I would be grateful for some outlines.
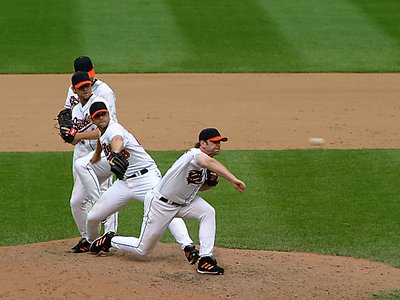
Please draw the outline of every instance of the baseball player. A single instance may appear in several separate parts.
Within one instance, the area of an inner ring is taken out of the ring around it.
[[[96,151],[91,162],[95,165],[100,161],[102,150],[103,150],[109,161],[112,170],[118,178],[111,187],[100,196],[87,216],[87,237],[88,241],[94,241],[99,235],[99,226],[101,221],[130,203],[135,200],[144,201],[146,193],[152,189],[161,180],[161,174],[155,162],[152,158],[144,149],[133,135],[122,126],[110,118],[109,109],[105,102],[93,102],[90,108],[90,114],[92,122],[96,125],[100,132]],[[169,228],[178,243],[182,245],[182,249],[190,263],[194,264],[199,257],[198,252],[189,236],[185,223],[181,218],[175,218],[169,223]],[[114,232],[110,232],[109,235],[114,235]]]
[[[70,200],[71,210],[81,236],[81,240],[71,249],[74,253],[88,252],[90,244],[86,239],[86,218],[89,211],[97,198],[90,198],[88,192],[89,190],[93,189],[97,190],[99,194],[105,191],[112,183],[112,175],[105,157],[102,164],[97,165],[95,177],[93,168],[90,162],[93,152],[95,148],[98,131],[95,126],[91,123],[89,116],[89,108],[94,99],[98,97],[109,104],[113,119],[116,120],[115,105],[115,96],[112,90],[104,83],[94,77],[94,69],[90,58],[84,56],[76,58],[73,66],[77,70],[89,70],[89,73],[78,71],[72,76],[73,83],[69,90],[65,106],[66,107],[72,108],[72,114],[73,128],[66,128],[63,134],[63,139],[74,145],[73,170],[74,185]],[[116,232],[117,228],[117,215],[113,215],[104,223],[105,232],[112,231]],[[77,172],[83,168],[91,180],[82,181]],[[76,135],[69,134],[74,132]]]
[[[78,56],[74,61],[74,72],[82,71],[87,72],[89,76],[92,83],[92,93],[107,100],[112,111],[116,113],[116,97],[113,91],[106,83],[95,77],[96,76],[94,66],[91,60],[88,56]],[[68,90],[66,101],[65,100],[64,108],[71,109],[79,103],[79,99],[72,86],[70,86]]]
[[[200,259],[196,270],[201,274],[209,274],[218,275],[224,273],[224,269],[218,265],[213,255],[216,228],[215,211],[213,207],[198,195],[199,191],[208,189],[218,183],[218,174],[230,181],[239,192],[243,192],[246,188],[245,183],[238,179],[223,165],[212,157],[220,152],[221,141],[228,141],[226,137],[221,136],[216,128],[206,128],[199,133],[199,141],[194,147],[186,152],[174,163],[154,189],[147,193],[145,199],[145,210],[139,238],[131,237],[115,236],[111,233],[107,233],[92,242],[90,249],[92,252],[109,251],[110,246],[142,256],[148,255],[153,249],[174,217],[193,218],[199,220]],[[207,174],[214,179],[207,178]]]

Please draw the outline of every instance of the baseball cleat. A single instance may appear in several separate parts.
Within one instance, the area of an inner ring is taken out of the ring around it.
[[[198,260],[200,256],[199,257],[199,252],[195,247],[194,245],[186,245],[183,250],[186,257],[190,264],[195,264]]]
[[[87,238],[81,238],[78,243],[78,244],[71,248],[71,252],[74,253],[80,253],[89,252],[90,250],[90,246],[91,244],[85,239]]]
[[[111,245],[111,240],[115,235],[115,233],[110,231],[110,232],[105,233],[104,235],[96,239],[91,243],[90,248],[90,252],[98,253],[102,251],[105,252],[109,252],[109,250],[112,246]]]
[[[217,263],[216,259],[210,256],[205,256],[207,257],[201,257],[199,262],[198,265],[197,272],[201,274],[221,275],[224,274],[224,269],[218,266]]]

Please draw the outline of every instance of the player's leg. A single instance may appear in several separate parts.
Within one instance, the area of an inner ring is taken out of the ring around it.
[[[178,217],[187,218],[193,218],[199,220],[199,226],[200,256],[212,256],[215,241],[216,225],[215,209],[200,196],[196,196],[194,200],[187,206],[183,206],[177,215]]]
[[[78,229],[81,237],[86,237],[86,221],[87,215],[91,208],[92,208],[93,204],[86,196],[87,195],[85,189],[80,180],[79,177],[76,177],[70,200],[70,205],[72,214]]]
[[[75,166],[76,172],[86,190],[89,197],[92,202],[95,202],[100,196],[102,192],[106,187],[101,185],[108,180],[112,175],[109,164],[103,153],[101,160],[96,163],[92,164],[90,161],[94,153],[92,152],[80,158],[75,161]]]
[[[118,212],[115,212],[115,213],[109,216],[102,222],[104,225],[104,232],[112,232],[117,233],[118,227]],[[101,183],[100,191],[101,189],[101,194],[102,194],[111,187],[113,183],[112,181],[112,177],[109,177],[102,185]]]
[[[193,244],[192,238],[191,240],[188,230],[184,221],[182,218],[174,218],[169,225],[168,228],[175,239],[177,243],[181,245],[182,251],[185,247]]]
[[[200,259],[197,268],[197,272],[201,274],[206,274],[219,275],[224,274],[224,269],[218,265],[216,260],[213,256],[213,251],[215,239],[216,224],[215,219],[215,209],[203,199],[197,195],[194,200],[189,205],[182,208],[178,214],[178,216],[198,219],[200,223],[199,226],[200,254]]]
[[[81,237],[79,241],[69,250],[75,253],[80,253],[89,251],[90,244],[86,238],[86,221],[87,213],[89,212],[93,205],[86,196],[87,196],[86,192],[79,178],[76,175],[74,185],[70,200],[71,211]]]
[[[137,177],[129,178],[126,181],[131,191],[131,196],[135,199],[140,201],[144,204],[146,194],[151,190],[158,184],[161,179],[161,173],[158,168],[152,168],[146,173],[142,175]]]
[[[132,190],[132,197],[141,201],[144,202],[145,195],[155,186],[156,186],[161,179],[161,172],[157,169],[152,169],[147,173],[141,176],[126,180]],[[171,222],[168,227],[171,233],[174,237],[177,243],[181,245],[182,251],[186,246],[194,244],[189,235],[185,222],[180,218],[174,218]]]
[[[122,181],[118,179],[111,188],[100,197],[88,216],[88,236],[91,241],[95,236],[98,225],[99,220],[106,215],[114,210],[118,210],[134,200],[138,200],[144,203],[146,193],[152,189],[159,181],[161,177],[161,173],[158,169],[154,168],[143,175]]]
[[[87,237],[89,241],[95,240],[99,235],[100,225],[103,220],[110,216],[115,214],[121,209],[136,199],[131,198],[129,187],[126,182],[127,181],[117,180],[107,191],[102,194],[88,214],[86,223],[87,231]]]
[[[102,194],[112,185],[112,175],[109,164],[104,154],[102,152],[102,157],[100,161],[96,163],[92,164],[90,161],[93,156],[94,151],[80,158],[75,162],[77,177],[79,177],[87,193],[89,200],[94,204],[100,196]],[[118,213],[115,213],[115,215],[110,215],[107,219],[103,219],[102,222],[104,222],[104,231],[106,232],[111,231],[116,233],[118,226]]]
[[[127,251],[142,256],[146,256],[152,252],[164,233],[171,221],[179,210],[179,207],[175,207],[161,201],[152,195],[154,194],[150,191],[146,196],[144,206],[145,206],[143,219],[140,236],[138,238],[132,237],[114,236],[111,241],[111,246],[121,250]]]
[[[87,214],[90,210],[94,204],[88,198],[85,190],[79,178],[76,173],[75,165],[76,158],[74,154],[72,168],[72,172],[74,183],[73,189],[71,194],[70,201],[71,212],[78,229],[79,233],[81,237],[79,241],[70,250],[75,253],[87,252],[89,249],[90,243],[87,242],[86,237],[86,220]]]

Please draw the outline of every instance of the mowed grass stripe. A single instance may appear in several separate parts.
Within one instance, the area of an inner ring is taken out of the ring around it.
[[[312,0],[286,3],[271,0],[186,2],[181,0],[170,0],[158,2],[118,1],[100,0],[94,5],[88,2],[77,0],[65,2],[44,0],[34,1],[18,0],[5,3],[0,11],[0,73],[71,73],[71,60],[83,53],[92,57],[98,71],[102,73],[171,72],[318,72],[341,71],[345,72],[400,71],[398,10],[400,12],[400,2],[387,0],[377,2],[372,0],[362,1],[341,0],[332,2]]]
[[[399,27],[394,17],[386,19],[386,15],[393,16],[392,12],[386,11],[391,8],[397,12],[397,19],[399,18],[400,2],[392,3],[388,8],[385,3],[390,1],[383,1],[378,4],[374,1],[356,1],[340,0],[332,2],[313,0],[304,0],[293,2],[280,2],[269,0],[261,2],[264,10],[268,11],[281,34],[286,39],[296,48],[298,55],[304,63],[300,68],[305,72],[319,70],[326,72],[344,72],[350,70],[357,72],[379,72],[383,69],[387,71],[396,71],[396,65],[399,61]],[[369,8],[367,15],[364,8]],[[380,20],[379,24],[376,20]]]
[[[296,52],[296,48],[292,46],[290,41],[283,36],[269,11],[263,9],[259,1],[254,0],[244,1],[232,1],[224,0],[215,2],[208,0],[200,2],[191,2],[179,0],[169,0],[167,2],[181,31],[191,48],[192,56],[181,62],[180,69],[192,72],[228,72],[232,71],[239,72],[261,72],[265,70],[278,71],[288,71],[298,69],[302,64],[301,58]]]
[[[387,35],[391,36],[394,41],[400,46],[400,23],[398,22],[400,13],[400,2],[396,0],[383,0],[378,2],[374,1],[368,1],[346,0],[354,6],[355,6],[367,16],[372,21],[381,28],[381,31],[384,31]]]
[[[177,68],[181,61],[185,60],[192,56],[191,49],[187,47],[185,39],[180,34],[180,30],[165,1],[151,1],[147,2],[129,1],[102,1],[101,8],[95,16],[90,13],[92,6],[88,6],[83,2],[84,9],[92,16],[82,20],[82,30],[87,42],[85,46],[86,50],[96,62],[96,67],[100,70],[107,70],[107,72],[117,72],[128,73],[133,71],[146,72],[156,72],[162,69],[168,71],[181,71]]]
[[[80,24],[82,17],[79,10],[79,0],[64,1],[59,1],[39,0],[35,1],[19,0],[11,1],[3,1],[1,5],[0,14],[0,73],[36,73],[49,72],[53,73],[68,72],[72,72],[71,62],[76,55],[84,51],[80,46],[85,38],[80,32]]]

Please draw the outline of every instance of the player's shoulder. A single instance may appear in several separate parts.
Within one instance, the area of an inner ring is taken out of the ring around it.
[[[123,126],[118,123],[118,122],[111,120],[110,120],[109,124],[108,124],[106,132],[111,137],[118,135],[124,136],[124,132],[126,131]]]
[[[109,125],[109,127],[114,128],[123,128],[123,126],[122,126],[117,122],[113,120],[110,120]]]
[[[96,94],[92,94],[91,98],[89,100],[91,104],[91,105],[96,102],[101,102],[105,103],[108,109],[109,110],[110,110],[109,105],[109,103],[107,99],[102,97],[101,96]]]
[[[126,131],[126,129],[120,124],[114,120],[111,119],[109,123],[108,128],[110,128],[110,130],[114,131],[123,132],[121,131]]]
[[[73,111],[82,110],[83,107],[81,102],[79,102],[70,109]]]
[[[83,111],[83,107],[80,101],[79,103],[78,103],[71,108],[72,118],[80,118],[81,114],[82,116]]]
[[[109,85],[103,81],[97,78],[96,78],[92,85],[92,89],[93,93],[95,93],[99,94],[112,92],[113,94],[113,91]]]
[[[201,153],[200,149],[196,148],[191,148],[187,150],[182,154],[181,158],[182,157],[186,157],[186,159],[190,159],[189,160],[196,157],[197,154]]]
[[[194,147],[192,148],[187,150],[187,154],[188,153],[191,155],[196,155],[203,152],[198,148]]]
[[[73,91],[72,86],[71,84],[68,88],[68,93],[67,91],[68,95],[75,95],[77,94]]]

